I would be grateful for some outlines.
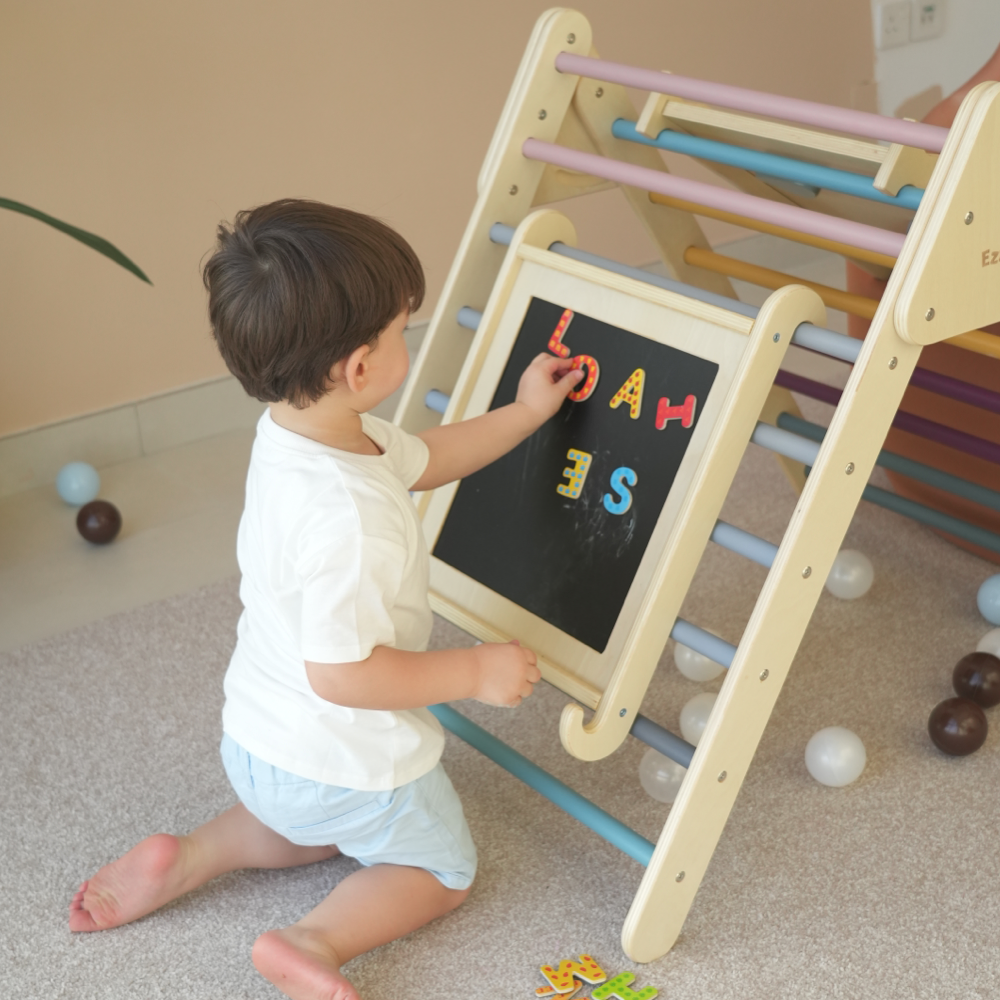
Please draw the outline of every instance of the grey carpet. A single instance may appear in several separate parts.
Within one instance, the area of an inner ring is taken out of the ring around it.
[[[958,759],[939,754],[926,737],[927,713],[950,692],[951,667],[988,628],[975,609],[976,588],[995,569],[892,514],[865,506],[856,518],[847,541],[873,558],[877,580],[866,598],[844,603],[824,594],[679,942],[668,956],[639,967],[621,953],[619,931],[641,871],[637,865],[450,735],[444,760],[461,795],[481,854],[480,874],[467,904],[447,918],[351,963],[346,970],[367,1000],[410,998],[530,998],[542,981],[537,966],[590,951],[609,972],[635,971],[635,987],[655,986],[663,997],[729,1000],[839,998],[985,998],[1000,995],[1000,769],[1000,706],[990,716],[994,731],[978,754]],[[249,964],[251,942],[262,930],[294,921],[354,868],[348,858],[290,871],[233,873],[129,926],[97,934],[69,935],[65,912],[77,884],[151,832],[185,832],[233,803],[217,755],[222,679],[240,606],[234,580],[92,624],[0,657],[3,718],[0,788],[3,838],[0,921],[0,996],[13,999],[228,1000],[279,996]],[[644,796],[636,774],[643,746],[632,742],[604,761],[586,765],[564,754],[556,726],[565,697],[548,688],[515,712],[464,704],[469,715],[652,840],[668,809]],[[736,642],[749,614],[764,571],[711,546],[684,609],[684,615]],[[777,541],[795,499],[770,458],[751,448],[726,509],[730,521]],[[802,752],[811,733],[826,725],[845,725],[861,735],[868,751],[868,766],[856,784],[838,790],[820,786],[806,773]],[[704,688],[677,673],[668,650],[642,711],[676,731],[682,704]],[[440,622],[434,642],[457,645],[471,640]]]

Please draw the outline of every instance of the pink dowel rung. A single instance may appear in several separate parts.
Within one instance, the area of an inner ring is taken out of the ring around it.
[[[523,143],[522,152],[527,158],[700,204],[879,253],[898,257],[904,242],[903,235],[860,223],[824,215],[801,208],[679,177],[660,171],[627,163],[529,138]]]
[[[558,71],[723,107],[924,149],[933,152],[941,152],[949,129],[860,111],[792,98],[645,69],[563,52],[556,57],[555,66]]]

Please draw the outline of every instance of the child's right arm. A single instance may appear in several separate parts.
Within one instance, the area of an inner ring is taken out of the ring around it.
[[[516,706],[532,693],[533,685],[541,678],[534,653],[515,643],[486,643],[471,648],[421,652],[410,652],[386,646],[377,646],[366,660],[341,664],[326,664],[306,661],[307,677],[314,692],[321,698],[345,707],[379,710],[400,710],[422,707],[443,702],[471,698],[491,705],[507,707]]]

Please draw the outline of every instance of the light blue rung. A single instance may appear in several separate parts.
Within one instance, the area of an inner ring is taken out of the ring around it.
[[[429,409],[442,414],[446,411],[450,398],[448,395],[438,390],[433,389],[428,391],[425,397],[425,404]]]
[[[686,768],[690,766],[695,749],[693,745],[665,729],[643,715],[638,715],[630,730],[631,735],[675,762],[680,764]]]
[[[769,450],[810,466],[814,465],[819,449],[819,445],[801,436],[759,421],[751,437],[753,442]]]
[[[612,134],[617,138],[747,170],[759,175],[764,179],[772,178],[811,188],[831,190],[877,202],[913,210],[918,209],[924,190],[911,185],[904,185],[894,197],[875,188],[872,178],[847,171],[805,162],[789,157],[763,152],[665,129],[652,139],[637,130],[635,123],[624,119],[617,119],[612,126]]]
[[[711,535],[711,540],[722,547],[741,555],[765,567],[770,568],[777,553],[777,546],[761,538],[720,520],[716,524]]]
[[[482,728],[446,704],[430,706],[430,710],[446,728],[618,848],[643,865],[648,865],[654,850],[653,844]]]
[[[482,317],[482,312],[466,306],[459,309],[457,320],[458,324],[463,327],[474,331],[477,329]]]
[[[669,636],[677,641],[727,668],[731,665],[736,652],[736,647],[722,639],[678,617]]]
[[[602,268],[709,304],[718,306],[750,318],[757,318],[759,308],[713,293],[584,251],[557,242],[548,247],[551,252]],[[807,323],[801,323],[793,333],[791,343],[844,361],[855,362],[861,347],[861,342],[842,334]],[[514,228],[497,222],[490,229],[490,240],[508,246],[513,237]]]

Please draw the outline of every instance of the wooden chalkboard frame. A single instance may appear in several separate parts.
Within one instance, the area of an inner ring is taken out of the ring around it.
[[[565,747],[581,759],[597,759],[613,751],[627,735],[751,434],[795,326],[804,319],[821,322],[825,311],[815,294],[797,286],[774,294],[754,321],[732,311],[710,305],[547,251],[554,239],[575,244],[571,223],[555,211],[533,212],[517,230],[446,413],[445,422],[472,417],[488,410],[529,303],[534,296],[719,364],[719,370],[686,453],[606,649],[600,653],[431,555],[431,604],[437,612],[484,641],[519,639],[537,652],[544,677],[580,703],[566,706],[560,730]],[[421,499],[425,536],[432,552],[459,486],[450,484]],[[585,727],[582,705],[597,712]]]

